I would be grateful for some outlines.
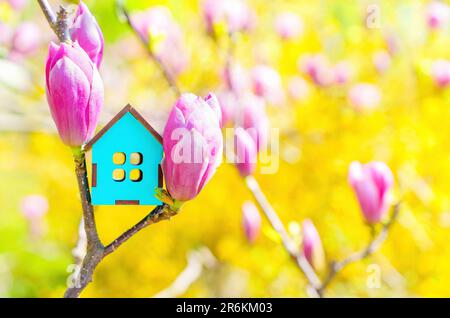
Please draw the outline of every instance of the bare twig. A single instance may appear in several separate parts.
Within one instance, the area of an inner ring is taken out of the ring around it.
[[[292,240],[279,217],[268,201],[255,178],[252,175],[245,178],[248,189],[249,188],[258,204],[274,229],[279,235],[285,248],[307,279],[312,288],[313,292],[317,290],[321,285],[321,281],[299,248],[295,246]],[[320,296],[316,292],[314,296]]]
[[[118,13],[122,15],[124,19],[138,38],[141,43],[149,56],[155,63],[162,73],[166,81],[170,87],[177,95],[181,95],[181,91],[174,76],[167,68],[164,64],[162,60],[152,51],[150,46],[149,39],[146,38],[141,34],[134,28],[132,20],[128,11],[125,7],[123,0],[116,0],[116,6]]]
[[[72,251],[72,254],[74,258],[74,261],[75,265],[80,266],[86,254],[87,248],[87,240],[86,233],[84,227],[84,221],[82,217],[79,224],[78,233],[78,239],[75,247]]]
[[[216,265],[217,261],[215,257],[207,247],[203,247],[197,250],[190,251],[187,256],[187,265],[170,286],[153,296],[155,298],[172,298],[180,296],[184,294],[195,281],[199,279],[205,267],[206,268],[210,268]]]
[[[47,0],[37,0],[37,1],[41,8],[50,26],[61,42],[70,42],[70,35],[68,29],[68,12],[64,7],[60,6],[58,13],[57,12],[56,16],[52,9]]]
[[[345,267],[351,263],[359,261],[364,259],[371,255],[380,248],[382,244],[386,239],[388,235],[390,229],[397,218],[400,208],[400,203],[396,203],[398,204],[394,205],[392,214],[389,220],[383,227],[379,234],[373,238],[366,247],[361,250],[350,255],[346,258],[338,262],[333,262],[330,266],[330,270],[328,274],[323,281],[318,291],[322,295],[326,288],[337,274]]]

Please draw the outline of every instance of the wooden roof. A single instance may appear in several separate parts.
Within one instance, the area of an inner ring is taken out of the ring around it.
[[[158,141],[158,142],[162,144],[162,138],[160,134],[144,119],[140,113],[129,104],[128,104],[117,114],[84,146],[85,150],[89,150],[111,127],[127,113],[130,112]]]

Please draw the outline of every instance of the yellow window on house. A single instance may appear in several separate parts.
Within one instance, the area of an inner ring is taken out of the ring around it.
[[[126,156],[125,153],[121,152],[117,152],[113,154],[113,163],[117,165],[122,165],[124,164],[126,160]]]
[[[138,182],[142,180],[143,174],[142,176],[142,171],[139,169],[132,169],[129,176],[131,181],[136,182]]]
[[[113,180],[117,181],[119,182],[124,180],[125,178],[125,173],[124,169],[114,169],[112,174]]]

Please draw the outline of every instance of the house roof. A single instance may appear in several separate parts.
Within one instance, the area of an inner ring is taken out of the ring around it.
[[[85,150],[89,150],[111,127],[127,113],[129,112],[149,131],[155,138],[158,142],[162,144],[162,138],[160,134],[150,125],[140,113],[129,104],[128,104],[117,114],[85,145]]]

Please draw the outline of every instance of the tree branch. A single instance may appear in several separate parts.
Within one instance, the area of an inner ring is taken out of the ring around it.
[[[380,248],[383,243],[386,239],[388,235],[390,229],[397,218],[399,213],[400,207],[400,203],[396,203],[398,204],[394,205],[392,214],[389,220],[383,227],[378,236],[374,237],[367,246],[360,251],[354,253],[350,255],[346,258],[338,262],[334,262],[331,264],[329,273],[323,281],[322,284],[318,290],[319,294],[323,296],[323,292],[337,274],[344,268],[351,263],[359,261],[364,259],[371,255]]]
[[[171,89],[178,95],[180,95],[181,91],[174,77],[170,71],[166,67],[161,59],[151,50],[148,39],[143,37],[138,31],[134,28],[132,20],[128,11],[125,7],[123,0],[116,0],[116,6],[118,13],[122,16],[133,32],[137,37],[143,46],[149,56],[154,62],[161,71],[163,76]]]
[[[301,251],[293,242],[279,217],[269,202],[260,188],[258,183],[252,175],[245,178],[247,186],[252,193],[255,199],[267,218],[274,229],[279,235],[286,250],[306,277],[316,297],[321,296],[316,292],[321,285],[321,281]]]
[[[68,11],[63,7],[61,5],[58,12],[56,16],[52,9],[47,0],[37,0],[37,1],[41,8],[51,28],[57,36],[60,42],[70,42],[70,35],[68,29],[69,28],[67,18],[68,20]]]

